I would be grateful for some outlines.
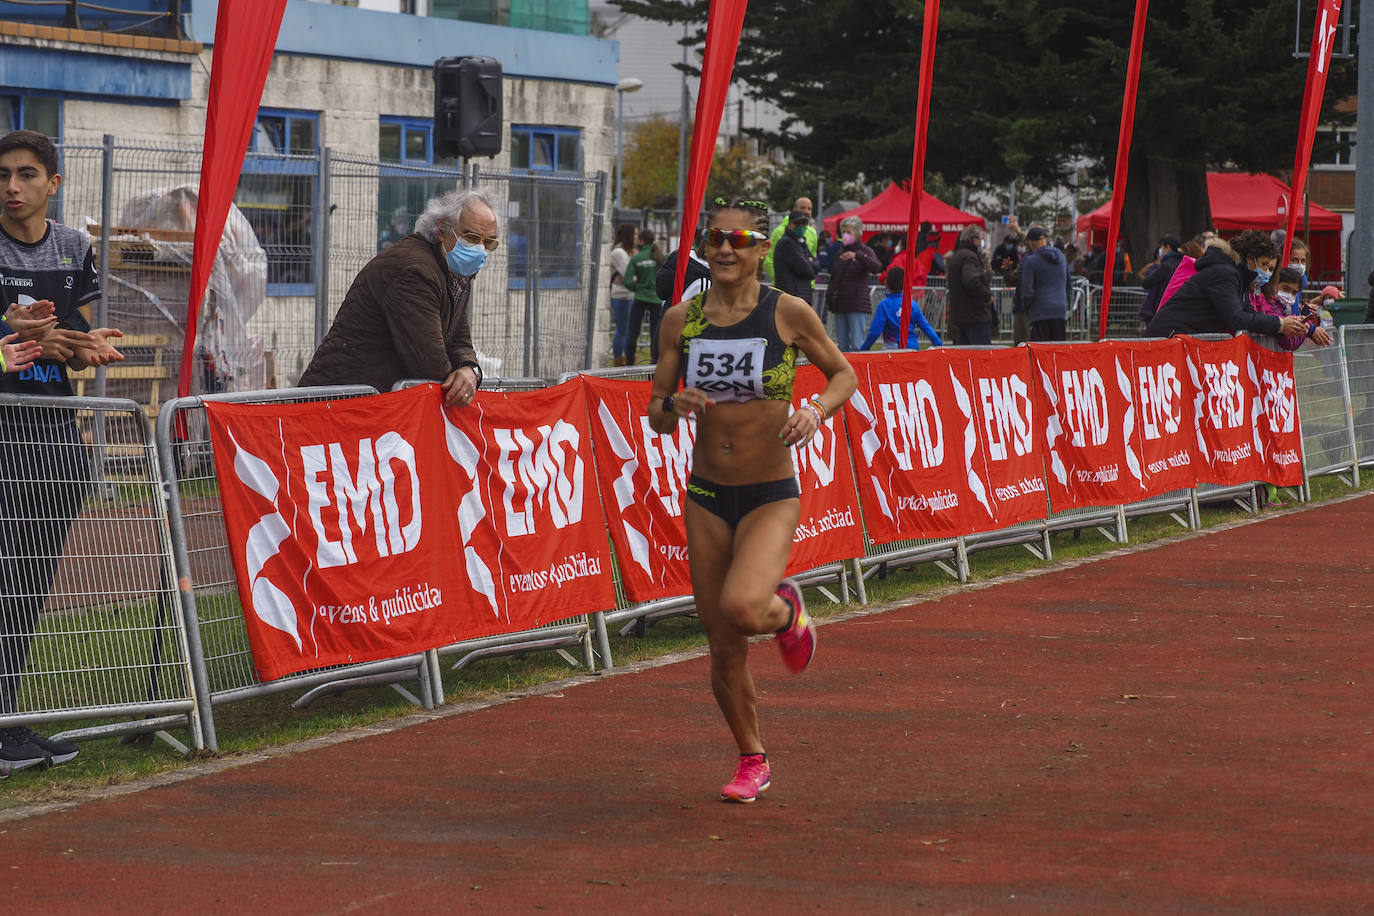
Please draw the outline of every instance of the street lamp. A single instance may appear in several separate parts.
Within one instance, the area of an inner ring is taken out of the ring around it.
[[[616,84],[617,102],[616,135],[617,145],[616,160],[615,219],[619,219],[618,215],[621,208],[622,194],[623,126],[623,103],[625,94],[639,90],[643,85],[641,80],[634,78],[623,78]]]

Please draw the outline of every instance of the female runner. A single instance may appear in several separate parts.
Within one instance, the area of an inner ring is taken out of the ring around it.
[[[856,389],[856,374],[827,334],[810,304],[759,283],[759,266],[770,245],[758,222],[767,215],[766,204],[716,199],[705,237],[713,284],[707,291],[666,310],[660,330],[660,353],[648,409],[651,425],[658,433],[670,433],[682,417],[696,416],[696,436],[684,515],[696,608],[709,639],[712,691],[737,744],[740,757],[734,778],[721,789],[722,800],[750,803],[769,786],[771,773],[758,728],[755,688],[746,662],[750,636],[773,633],[789,669],[800,673],[815,652],[815,633],[796,583],[783,577],[800,514],[800,494],[790,448],[807,444],[825,417],[839,409]],[[821,395],[790,412],[797,351],[823,372],[828,382]]]

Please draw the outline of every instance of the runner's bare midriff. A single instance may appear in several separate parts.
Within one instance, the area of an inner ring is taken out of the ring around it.
[[[713,405],[697,418],[696,443],[693,455],[693,472],[722,485],[740,485],[784,479],[795,475],[790,448],[779,439],[779,433],[787,419],[789,406],[785,401],[759,399],[745,402],[726,402]]]

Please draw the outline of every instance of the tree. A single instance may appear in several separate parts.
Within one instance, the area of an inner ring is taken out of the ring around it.
[[[706,194],[738,199],[758,199],[763,197],[766,185],[765,180],[766,162],[750,152],[745,144],[735,144],[723,151],[717,152],[714,157]]]
[[[631,208],[670,209],[676,208],[679,134],[678,122],[659,117],[638,122],[631,131],[623,153],[622,169],[625,186],[622,196],[623,205]]]
[[[945,0],[941,7],[926,168],[952,183],[992,189],[1019,179],[1044,187],[1060,182],[1084,159],[1094,181],[1110,181],[1117,142],[1133,4],[1070,0]],[[1278,172],[1291,166],[1306,61],[1292,59],[1292,0],[1153,0],[1150,9],[1124,215],[1123,237],[1130,251],[1145,252],[1165,231],[1192,234],[1209,224],[1204,173],[1216,167]],[[902,181],[909,177],[923,11],[920,0],[756,0],[748,7],[735,76],[788,114],[780,131],[762,138],[819,171]],[[655,20],[699,24],[696,42],[703,38],[707,0],[616,0],[623,11]],[[1354,67],[1338,64],[1331,69],[1322,123],[1349,123],[1333,104],[1353,91]]]

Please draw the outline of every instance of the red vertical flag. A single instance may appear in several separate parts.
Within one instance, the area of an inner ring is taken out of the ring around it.
[[[1284,245],[1280,264],[1287,264],[1305,189],[1305,183],[1325,89],[1334,36],[1340,15],[1342,0],[1321,0],[1317,13],[1306,80],[1292,180],[1293,199],[1288,207]]]
[[[199,312],[248,145],[287,0],[219,0],[209,92],[183,351],[178,382],[178,396],[188,396]]]
[[[1106,268],[1104,273],[1099,334],[1099,340],[1107,337],[1107,325],[1122,207],[1125,199],[1129,159],[1148,5],[1149,0],[1137,0],[1133,25],[1132,40],[1124,96],[1113,185],[1107,244]]]
[[[722,114],[732,76],[747,0],[713,0],[709,6],[708,22],[689,158],[679,250],[673,289],[673,302],[680,300],[685,284],[685,273],[689,258],[685,256],[693,241],[713,157]]]
[[[938,28],[939,0],[926,0],[916,122],[910,183],[911,199],[908,219],[907,250],[914,252],[914,236],[919,226],[920,206],[923,192],[926,146],[929,118],[929,110],[934,57]],[[912,304],[912,277],[908,275],[903,285],[898,341],[902,348],[907,348]]]

